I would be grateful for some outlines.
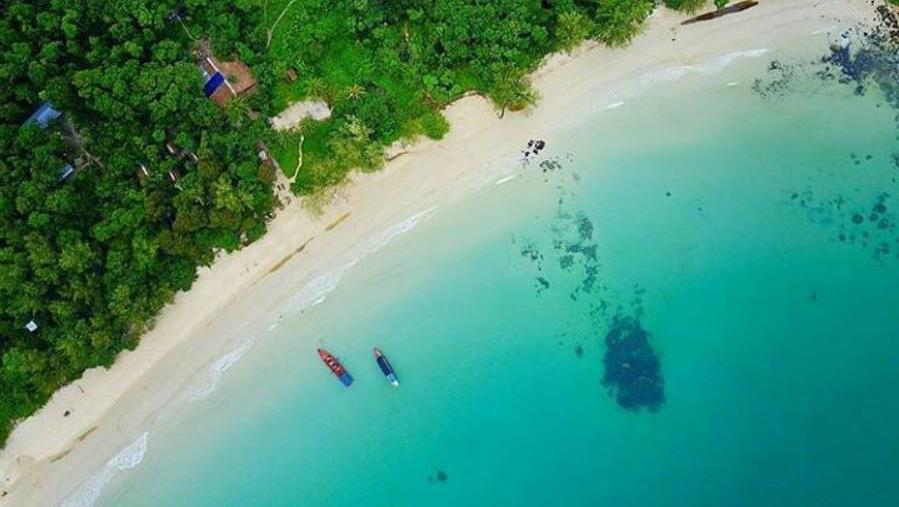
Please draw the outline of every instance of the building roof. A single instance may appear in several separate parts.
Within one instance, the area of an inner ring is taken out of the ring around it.
[[[70,164],[66,163],[58,172],[57,179],[58,183],[64,181],[71,177],[75,173],[75,168]]]
[[[244,95],[252,91],[256,87],[256,82],[248,66],[238,60],[230,61],[218,60],[213,58],[213,62],[217,65],[223,74],[225,75],[233,90],[238,95]]]
[[[220,72],[214,72],[206,82],[204,85],[204,94],[209,98],[219,87],[223,85],[225,80],[224,75]]]
[[[204,77],[204,94],[218,104],[223,105],[233,97],[248,94],[255,89],[256,83],[249,68],[240,61],[220,61],[210,55],[201,57],[199,65]]]
[[[50,122],[58,118],[62,115],[62,111],[57,110],[53,108],[51,103],[48,101],[40,105],[30,117],[26,120],[25,125],[28,125],[34,123],[38,124],[42,128],[46,128]]]

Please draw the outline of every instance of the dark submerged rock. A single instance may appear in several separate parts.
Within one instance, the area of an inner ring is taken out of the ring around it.
[[[660,362],[656,353],[649,342],[650,334],[643,328],[637,319],[620,315],[615,317],[605,339],[606,351],[603,361],[605,370],[602,382],[615,396],[616,401],[622,408],[636,412],[645,408],[655,413],[665,401],[664,382],[661,373]]]
[[[562,163],[555,159],[548,159],[540,162],[539,166],[544,174],[545,173],[558,170],[562,168]]]
[[[579,234],[582,240],[587,240],[592,239],[594,226],[588,217],[582,213],[577,216],[576,222]]]
[[[538,286],[538,293],[546,290],[550,288],[550,282],[544,277],[541,276],[536,279]]]

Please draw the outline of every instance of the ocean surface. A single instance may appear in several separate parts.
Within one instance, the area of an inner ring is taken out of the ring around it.
[[[212,364],[208,378],[186,392],[189,400],[110,461],[70,502],[122,507],[259,505],[274,506],[869,506],[899,506],[899,164],[896,111],[876,84],[840,83],[839,70],[814,61],[828,50],[822,40],[821,54],[756,51],[717,61],[720,65],[654,74],[584,106],[590,112],[546,136],[546,147],[527,162],[510,162],[470,195],[397,224],[392,240],[348,270],[318,305],[287,309],[289,317]],[[321,345],[339,357],[357,381],[347,390],[323,367],[315,351]],[[385,350],[402,384],[391,389],[373,361],[372,346]],[[510,161],[520,153],[497,154]]]

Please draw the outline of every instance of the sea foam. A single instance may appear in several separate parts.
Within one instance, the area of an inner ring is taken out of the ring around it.
[[[462,180],[462,185],[469,189],[476,189],[484,187],[491,184],[501,184],[506,182],[518,175],[516,171],[531,161],[523,155],[502,157],[493,160],[482,165],[477,171],[473,171],[466,175]]]
[[[83,482],[78,488],[68,495],[60,507],[91,507],[101,495],[103,489],[119,472],[135,468],[143,459],[147,450],[149,432],[145,432],[105,463],[103,468]]]
[[[319,304],[324,301],[326,295],[335,289],[342,278],[344,272],[355,264],[355,260],[340,267],[325,273],[313,279],[305,284],[298,293],[291,297],[288,304],[292,310],[302,311],[308,308]]]
[[[770,52],[767,48],[759,48],[722,54],[701,63],[669,67],[646,73],[640,80],[640,92],[650,86],[663,82],[676,80],[690,74],[711,75],[719,73],[739,60],[749,58],[758,58]]]
[[[220,380],[226,371],[235,364],[257,343],[258,339],[254,337],[248,340],[230,352],[222,356],[214,362],[206,369],[201,372],[202,378],[196,380],[185,392],[185,398],[191,401],[197,401],[206,398],[214,392]]]
[[[289,300],[288,304],[292,311],[302,311],[308,308],[313,307],[324,302],[328,294],[336,288],[342,279],[344,274],[367,256],[375,253],[397,237],[414,229],[421,219],[435,210],[437,206],[433,206],[410,216],[403,220],[364,240],[358,250],[357,256],[350,261],[337,268],[320,275],[307,283]]]
[[[432,206],[409,217],[398,223],[394,224],[375,236],[369,244],[363,251],[362,255],[355,260],[357,261],[379,250],[388,244],[392,240],[401,235],[411,231],[418,223],[420,219],[434,211],[437,206]]]
[[[660,68],[646,72],[633,79],[629,79],[621,85],[615,86],[606,94],[602,94],[592,106],[583,110],[584,114],[577,118],[588,118],[597,113],[604,111],[617,109],[625,105],[627,101],[651,90],[660,84],[675,81],[689,75],[715,75],[737,62],[744,59],[758,58],[768,54],[771,50],[764,48],[751,49],[721,54],[693,64],[681,65]]]

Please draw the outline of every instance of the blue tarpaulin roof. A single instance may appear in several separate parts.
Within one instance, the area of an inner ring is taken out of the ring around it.
[[[35,112],[26,120],[25,125],[33,123],[37,123],[40,127],[44,128],[48,126],[49,122],[58,118],[62,115],[62,112],[54,109],[49,101],[41,104]]]
[[[212,76],[206,83],[204,86],[204,94],[208,97],[212,95],[218,87],[224,83],[224,76],[219,72],[215,72]]]
[[[67,163],[59,170],[58,175],[58,181],[60,182],[65,180],[69,178],[73,173],[74,175],[75,170],[73,166]]]

